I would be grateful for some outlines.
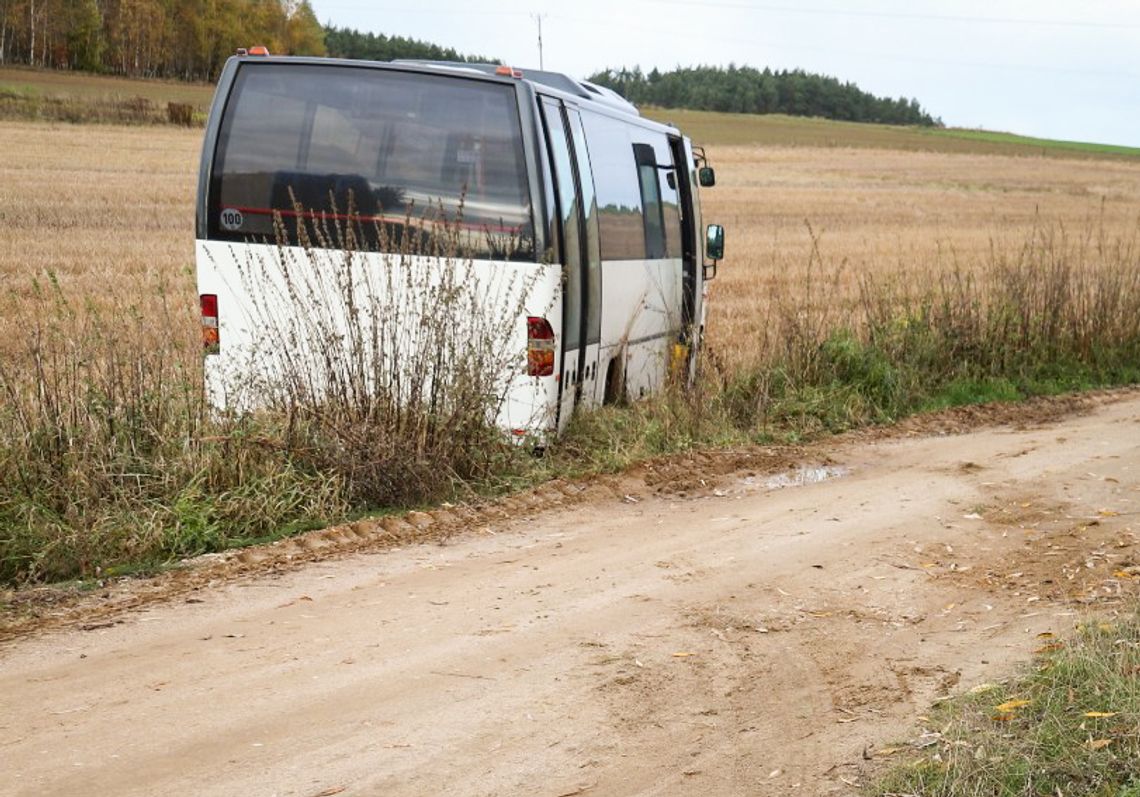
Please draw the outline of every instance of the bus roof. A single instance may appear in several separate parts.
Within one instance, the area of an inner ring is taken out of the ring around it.
[[[614,115],[624,116],[642,126],[679,132],[673,125],[659,123],[642,117],[634,105],[611,89],[571,77],[563,73],[534,69],[512,69],[510,75],[498,72],[502,65],[477,63],[407,59],[400,59],[387,62],[378,61],[314,57],[237,55],[235,60],[254,63],[297,63],[317,65],[348,65],[378,69],[450,74],[496,82],[511,83],[522,81],[541,87],[544,92],[564,95]]]
[[[575,79],[563,73],[533,69],[518,69],[519,79],[526,80],[576,96],[582,99],[601,103],[607,106],[636,116],[640,115],[636,107],[611,89],[582,80]],[[503,66],[495,64],[435,61],[408,59],[401,59],[391,62],[395,64],[413,64],[433,68],[467,69],[485,74],[498,75]]]

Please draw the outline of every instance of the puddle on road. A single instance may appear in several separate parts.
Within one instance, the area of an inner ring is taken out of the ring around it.
[[[850,469],[842,466],[818,466],[814,467],[802,467],[792,471],[786,472],[763,478],[748,477],[742,481],[746,487],[773,490],[815,484],[845,476],[850,473]]]

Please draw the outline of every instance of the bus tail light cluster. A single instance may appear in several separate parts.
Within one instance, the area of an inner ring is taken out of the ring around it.
[[[215,354],[219,352],[220,346],[220,339],[218,317],[218,298],[216,294],[200,294],[202,342],[205,354]]]
[[[527,319],[528,344],[527,349],[527,376],[549,376],[554,373],[555,353],[555,336],[551,324],[545,318],[532,316]]]

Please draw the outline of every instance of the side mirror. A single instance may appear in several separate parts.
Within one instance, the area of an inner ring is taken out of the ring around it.
[[[701,187],[711,187],[716,185],[715,171],[712,167],[704,166],[699,169],[698,174],[698,182]]]
[[[723,259],[724,253],[724,229],[721,225],[715,224],[711,224],[707,226],[706,239],[706,256],[714,261]]]

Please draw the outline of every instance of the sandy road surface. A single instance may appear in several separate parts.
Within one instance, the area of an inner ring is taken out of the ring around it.
[[[1111,611],[1127,595],[1140,558],[1133,531],[1140,498],[1140,396],[1128,393],[1097,401],[1064,418],[955,435],[845,443],[828,451],[831,479],[777,489],[766,474],[738,472],[697,493],[659,495],[632,479],[618,493],[458,535],[449,541],[311,564],[293,573],[221,581],[129,613],[117,623],[41,634],[0,648],[0,792],[7,794],[468,795],[848,794],[882,748],[916,734],[916,718],[934,698],[1001,675],[1031,655],[1041,631],[1065,632],[1086,610]]]

